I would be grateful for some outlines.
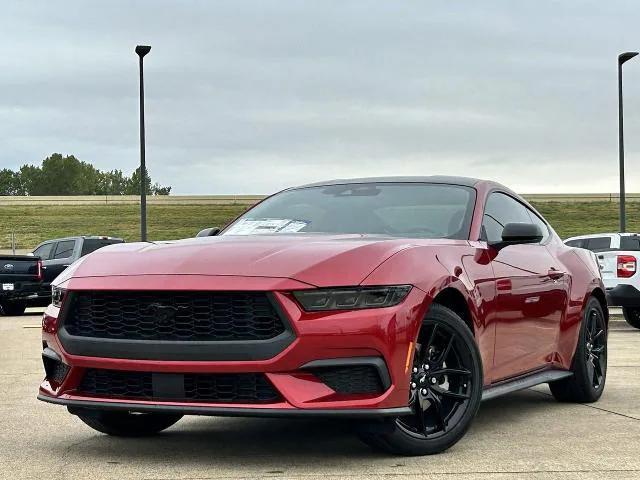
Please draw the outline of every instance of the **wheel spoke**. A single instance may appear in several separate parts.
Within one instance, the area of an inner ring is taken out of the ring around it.
[[[431,390],[437,394],[441,396],[446,396],[458,400],[466,400],[470,398],[470,395],[467,393],[459,393],[444,389],[438,386],[430,386]]]
[[[419,433],[423,433],[426,437],[427,431],[427,427],[426,425],[424,415],[425,417],[425,413],[423,410],[420,405],[418,405],[415,411],[416,423],[416,427]]]
[[[438,358],[437,362],[438,364],[442,364],[446,359],[450,351],[455,339],[455,334],[452,334],[445,348],[441,353]]]
[[[595,319],[595,314],[593,313],[589,316],[586,330],[587,338],[588,336],[588,341],[592,343],[593,341],[594,331],[596,324],[597,323],[593,320]]]
[[[592,339],[593,343],[594,342],[604,334],[604,330],[602,329],[600,329]]]
[[[434,407],[437,425],[441,428],[443,432],[446,432],[447,426],[446,427],[445,417],[441,400],[437,395],[431,393],[432,406]]]
[[[432,346],[435,339],[435,335],[437,330],[438,324],[434,324],[433,329],[430,336],[427,344],[426,349],[427,355],[429,351],[429,350]]]
[[[591,350],[594,355],[599,356],[604,350],[604,346],[598,346],[600,347],[595,347]]]
[[[434,376],[439,375],[454,375],[467,376],[471,376],[471,372],[470,371],[465,369],[451,368],[443,368],[441,369],[432,371],[430,374]]]
[[[589,358],[586,363],[587,373],[588,378],[592,380],[593,382],[595,379],[595,369],[594,365],[591,360],[591,358]]]
[[[596,376],[593,380],[598,380],[598,384],[600,382],[600,378],[603,376],[603,372],[601,360],[599,359],[594,359],[594,372]]]

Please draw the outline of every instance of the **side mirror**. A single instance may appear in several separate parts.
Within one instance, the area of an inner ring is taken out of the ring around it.
[[[216,227],[212,227],[210,228],[206,228],[202,230],[197,233],[196,237],[204,237],[215,236],[220,232],[220,228]]]
[[[540,228],[536,224],[522,223],[509,223],[505,225],[502,234],[502,241],[498,242],[490,243],[491,246],[499,250],[500,249],[510,245],[539,243],[542,239],[543,235]]]

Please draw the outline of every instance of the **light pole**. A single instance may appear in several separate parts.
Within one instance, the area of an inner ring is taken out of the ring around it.
[[[147,177],[145,159],[145,132],[144,109],[144,88],[143,65],[143,57],[150,52],[151,46],[139,45],[135,47],[135,52],[139,57],[139,91],[140,113],[140,192],[141,224],[140,228],[141,232],[141,241],[147,241],[146,208],[146,181]]]
[[[618,55],[618,102],[619,124],[619,169],[620,191],[620,232],[624,233],[626,230],[625,193],[624,159],[623,111],[622,75],[622,65],[629,60],[638,55],[638,52],[626,52]]]

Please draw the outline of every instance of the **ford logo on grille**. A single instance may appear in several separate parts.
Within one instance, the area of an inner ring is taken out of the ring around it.
[[[176,314],[181,310],[186,310],[186,307],[179,307],[168,305],[164,305],[157,303],[151,303],[147,309],[147,313],[155,317],[157,321],[159,326],[169,326],[174,322]]]
[[[14,265],[9,263],[7,264],[5,264],[3,268],[7,270],[12,270],[14,269]]]

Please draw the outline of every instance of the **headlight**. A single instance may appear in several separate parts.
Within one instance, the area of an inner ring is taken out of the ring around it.
[[[52,304],[57,307],[61,307],[64,296],[66,291],[64,289],[54,286],[52,286]]]
[[[347,310],[358,309],[379,308],[393,306],[398,304],[403,301],[412,288],[411,285],[401,285],[397,286],[363,287],[333,288],[294,291],[293,294],[305,311]]]

